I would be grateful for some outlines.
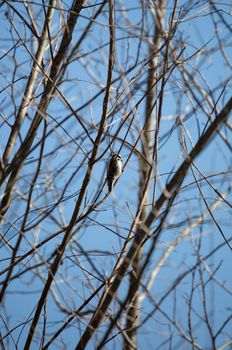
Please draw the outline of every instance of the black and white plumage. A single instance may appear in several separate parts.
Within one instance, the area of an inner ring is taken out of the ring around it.
[[[111,192],[114,186],[115,182],[120,176],[122,172],[122,164],[121,157],[118,153],[114,153],[110,159],[108,167],[107,176],[107,180],[108,188],[109,192]]]

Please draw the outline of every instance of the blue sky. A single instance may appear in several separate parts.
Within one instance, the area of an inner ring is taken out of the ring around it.
[[[62,302],[72,310],[80,304],[100,282],[92,277],[88,282],[86,275],[78,265],[69,260],[76,254],[78,263],[92,269],[85,256],[81,256],[79,244],[88,252],[92,251],[93,262],[104,278],[110,274],[123,243],[121,238],[89,220],[77,227],[75,234],[78,238],[77,243],[68,248],[56,281],[59,288],[54,287],[54,292]],[[205,2],[202,7],[194,9],[180,25],[178,30],[186,40],[185,59],[212,39],[200,54],[186,63],[185,67],[190,72],[194,71],[196,81],[210,99],[210,93],[214,90],[214,99],[218,98],[231,72],[221,52],[207,53],[218,45],[212,21],[207,15],[210,10]],[[171,76],[165,91],[160,134],[161,146],[158,156],[158,169],[164,186],[170,172],[175,170],[184,159],[178,139],[178,130],[174,130],[167,140],[163,138],[175,124],[176,116],[180,113],[194,142],[197,142],[199,129],[202,131],[208,119],[199,107],[188,119],[185,118],[196,105],[183,83],[180,71],[176,69]],[[60,88],[73,107],[77,109],[106,84],[108,44],[98,51],[101,46],[108,42],[107,8],[104,13],[98,19],[88,38],[80,47],[79,55],[87,54],[82,58],[77,56],[70,66],[64,81]],[[83,154],[71,137],[88,153],[92,146],[73,116],[63,126],[68,134],[58,127],[46,143],[46,154],[61,144],[66,145],[51,156],[44,157],[44,162],[34,197],[38,206],[49,205],[57,200],[54,189],[62,189],[83,158]],[[203,258],[214,248],[224,241],[209,216],[204,223],[195,228],[187,240],[176,247],[158,275],[150,291],[151,295],[158,301],[178,276],[195,264],[197,260],[195,250],[201,234],[202,238],[200,251]],[[137,189],[139,177],[137,156],[133,155],[126,167],[113,193],[101,207],[101,211],[91,215],[91,218],[110,227],[117,223],[116,231],[126,237],[137,208]],[[185,225],[174,225],[191,216],[196,217],[206,209],[195,184],[178,196],[163,233],[144,282],[149,278],[149,274],[166,248],[184,229]],[[30,317],[31,312],[36,305],[43,283],[40,278],[27,274],[11,283],[3,312],[10,315],[10,327],[14,326]],[[123,5],[134,8],[128,12],[128,20],[119,12],[116,16],[116,38],[121,38],[116,43],[116,57],[114,77],[118,76],[134,61],[138,42],[137,31],[128,23],[137,24],[141,21],[140,1],[129,1]],[[195,163],[205,175],[224,172],[231,169],[231,152],[217,135]],[[197,285],[200,277],[198,270],[195,277],[190,273],[162,305],[164,311],[171,314],[177,306],[177,320],[185,329],[187,320],[186,316],[187,304],[193,279]],[[134,84],[128,88],[127,84],[136,72],[137,68],[122,80],[113,84],[110,105],[113,105],[120,92],[123,92],[123,103],[113,116],[113,125],[109,130],[113,134],[121,121],[121,116],[126,114],[144,93],[145,84],[132,98],[129,93],[134,89]],[[151,346],[155,343],[159,346],[165,339],[165,332],[176,331],[159,311],[151,317],[139,335],[139,344],[141,348]],[[230,312],[231,296],[218,284],[208,283],[207,291],[209,306],[214,300],[214,329],[217,330]],[[28,181],[34,173],[35,160],[38,155],[38,148],[30,157],[22,172],[18,190],[14,195],[15,204],[7,217],[14,221],[25,212],[25,203],[19,202],[19,193],[27,195]],[[231,289],[230,273],[231,251],[225,246],[205,262],[213,269],[220,266],[216,274],[217,280]],[[1,112],[12,123],[21,100],[25,80],[21,80],[13,86],[15,106],[10,99],[10,88],[3,91],[0,96]],[[85,199],[90,202],[100,187],[105,175],[107,161],[110,155],[110,149],[94,167],[93,175]],[[96,125],[101,118],[103,95],[78,112],[88,126],[93,120]],[[50,103],[48,111],[53,119],[48,117],[50,130],[70,112],[57,95]],[[39,241],[58,229],[58,225],[47,219],[44,223],[28,232],[25,238],[31,243]],[[231,233],[230,225],[231,213],[225,203],[213,213],[228,239]],[[47,306],[47,321],[51,323],[51,330],[56,329],[65,318],[57,309],[53,298],[49,296]],[[17,57],[21,65],[17,68],[16,77],[28,76],[31,66],[29,56],[22,45],[17,50]],[[0,77],[0,90],[11,81],[14,67],[13,61],[9,56],[1,60],[2,70]],[[68,348],[72,349],[79,337],[78,328],[79,321],[83,330],[88,322],[85,318],[76,322],[62,334],[64,339],[69,341]],[[0,57],[12,46],[9,24],[4,16],[4,8],[1,13],[1,19],[4,23],[0,38],[2,44]],[[144,102],[137,109],[133,130],[126,140],[133,143],[144,120]],[[86,160],[67,189],[66,196],[74,194],[80,189],[87,164]],[[76,43],[95,8],[83,10],[77,25],[72,45]],[[193,322],[199,342],[206,349],[210,349],[209,337],[205,328],[199,326],[199,318],[193,315]],[[55,172],[70,156],[70,161],[60,175],[58,174],[45,196],[43,191],[47,182],[46,171]],[[65,223],[69,222],[76,200],[75,196],[60,205]],[[228,29],[221,23],[219,28],[226,55],[231,58],[231,50]],[[22,129],[22,139],[25,135],[36,109],[43,86],[41,86]],[[223,194],[231,180],[231,173],[227,175],[215,177],[215,186]],[[210,205],[217,197],[214,191],[203,180],[202,189]],[[40,250],[41,255],[48,257],[60,241],[59,237]],[[2,122],[0,146],[3,151],[10,130],[7,124]],[[201,292],[197,287],[193,299],[193,304],[196,311],[202,313]],[[230,96],[231,82],[229,82],[218,104],[219,111]],[[141,319],[144,319],[153,306],[151,300],[146,299],[142,305]],[[147,40],[151,39],[153,32],[150,12],[146,10]],[[148,56],[147,41],[143,40],[139,58],[142,62]],[[178,348],[187,349],[186,343],[181,343],[180,336],[173,336],[173,348],[179,344]],[[26,326],[20,337],[19,348],[23,346],[28,329]],[[129,149],[124,146],[121,152],[124,163],[129,155]],[[59,15],[56,11],[52,31],[57,32]],[[140,85],[146,77],[147,72],[145,67],[144,72],[135,82]],[[191,183],[194,179],[190,170],[183,185]],[[224,126],[222,130],[231,144],[231,132]],[[21,265],[15,268],[15,274],[31,262],[27,260]],[[30,244],[25,240],[22,246],[21,254],[29,249]],[[99,155],[111,139],[107,136],[100,148]],[[43,131],[42,125],[34,142],[39,142]],[[19,20],[16,25],[24,36],[24,29]],[[96,250],[109,251],[110,255],[96,254]],[[125,283],[120,290],[119,296],[125,295]],[[61,223],[61,215],[57,210],[54,215]],[[15,235],[16,231],[13,226],[7,236]],[[205,282],[210,278],[205,269],[203,273]],[[207,102],[201,99],[202,107],[209,109]],[[112,148],[115,152],[121,143],[115,142]],[[118,337],[115,344],[118,349],[122,340]],[[44,267],[41,273],[46,280],[47,271]],[[35,43],[29,43],[30,50],[35,50]],[[31,212],[31,219],[38,216],[38,212]],[[3,233],[10,224],[5,223],[2,227]],[[226,329],[227,334],[232,330],[229,322]],[[124,137],[126,131],[124,127],[119,136]],[[61,281],[65,275],[67,279],[67,286]],[[178,46],[180,36],[172,43]],[[21,327],[13,333],[16,339]],[[94,343],[90,343],[87,349],[94,349]],[[9,256],[7,250],[3,250],[3,256]],[[229,15],[224,14],[227,21],[231,22]],[[106,348],[114,349],[113,342]],[[229,11],[226,3],[222,9]],[[92,136],[96,134],[96,130],[91,129]],[[197,177],[201,178],[200,174],[194,169]],[[90,308],[97,304],[95,299]],[[21,219],[16,222],[20,228]],[[145,247],[145,252],[149,247],[149,242]],[[171,3],[166,7],[169,12]],[[158,187],[157,195],[162,191]],[[86,55],[93,50],[97,52]],[[15,5],[22,10],[20,4]],[[124,38],[130,33],[130,38]],[[190,141],[187,146],[191,149]],[[38,198],[41,193],[44,197]],[[17,36],[13,31],[15,40]],[[56,349],[56,345],[50,349]],[[165,345],[160,349],[166,349]]]

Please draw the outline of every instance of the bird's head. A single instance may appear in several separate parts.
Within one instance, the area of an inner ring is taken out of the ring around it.
[[[119,161],[120,159],[121,161],[121,157],[120,154],[116,153],[115,152],[112,156],[112,158]]]

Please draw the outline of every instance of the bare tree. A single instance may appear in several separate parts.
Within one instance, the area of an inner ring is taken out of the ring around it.
[[[128,350],[143,348],[162,349],[225,349],[232,346],[231,335],[232,318],[230,304],[232,291],[230,286],[231,224],[231,126],[229,118],[232,107],[231,84],[231,4],[227,2],[201,1],[105,1],[99,2],[75,0],[67,2],[61,0],[23,1],[4,0],[0,5],[1,24],[1,64],[0,95],[1,137],[0,178],[1,188],[0,215],[1,267],[0,271],[1,329],[1,349],[66,349],[106,349],[121,348]],[[106,185],[106,174],[109,160],[113,153],[119,153],[123,160],[123,172],[110,192]]]

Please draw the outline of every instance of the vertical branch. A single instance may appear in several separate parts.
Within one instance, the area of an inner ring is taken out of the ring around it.
[[[21,104],[18,111],[14,125],[12,127],[11,131],[3,156],[4,165],[7,166],[9,160],[12,152],[22,124],[28,109],[30,105],[33,89],[38,75],[39,70],[39,66],[41,65],[44,54],[46,48],[48,33],[48,29],[50,25],[54,11],[54,7],[56,3],[56,0],[50,0],[48,7],[47,13],[45,17],[44,25],[41,36],[39,39],[39,43],[35,58],[27,84],[25,90]],[[3,177],[3,174],[0,174],[0,181]]]
[[[153,142],[154,136],[154,116],[153,111],[156,104],[154,102],[155,98],[154,98],[156,86],[157,69],[159,52],[161,45],[161,39],[163,36],[163,23],[165,11],[166,0],[162,0],[157,6],[157,12],[154,16],[155,22],[155,29],[152,47],[150,49],[150,57],[147,81],[145,119],[145,125],[144,132],[141,138],[142,146],[142,153],[144,157],[140,157],[140,172],[139,195],[138,193],[139,203],[144,193],[145,185],[148,179],[150,165],[153,161],[152,149],[155,148],[154,156],[156,165],[157,157],[157,142],[154,148]],[[139,309],[140,305],[138,292],[140,284],[140,278],[139,280],[141,260],[143,255],[143,249],[142,247],[137,251],[132,264],[132,271],[130,274],[130,278],[127,298],[130,303],[126,317],[126,327],[125,334],[127,335],[124,339],[124,350],[133,350],[136,346],[136,327],[139,321]],[[147,213],[147,206],[149,202],[149,192],[148,190],[146,195],[139,219],[142,223],[146,219]],[[155,143],[158,139],[159,127],[159,119],[156,124],[156,132]],[[137,231],[138,236],[143,237],[142,229],[138,228]],[[148,159],[149,164],[147,162]]]

